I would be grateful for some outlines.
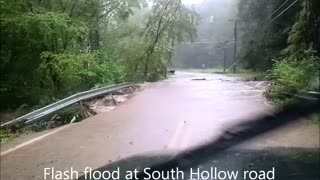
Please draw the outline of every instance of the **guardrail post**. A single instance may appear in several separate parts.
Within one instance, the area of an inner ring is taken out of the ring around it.
[[[116,99],[115,98],[111,92],[110,94],[115,105],[118,105],[118,103]]]
[[[133,87],[129,87],[130,93],[134,93],[134,92],[132,88]]]
[[[83,105],[82,101],[79,101],[80,109],[81,109],[81,113],[84,118],[87,118],[88,117],[87,112],[86,114],[84,107],[83,109]]]

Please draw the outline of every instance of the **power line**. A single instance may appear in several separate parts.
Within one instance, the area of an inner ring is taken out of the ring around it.
[[[271,24],[273,22],[283,14],[290,8],[299,1],[297,0],[296,0],[291,4],[278,15],[269,22],[268,24]]]
[[[283,4],[278,7],[275,11],[273,11],[271,15],[266,18],[267,21],[269,18],[270,18],[284,6],[289,0],[286,0]]]

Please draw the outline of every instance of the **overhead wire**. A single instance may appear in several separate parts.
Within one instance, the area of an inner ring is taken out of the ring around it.
[[[271,13],[272,14],[265,19],[268,20],[270,18],[277,12],[288,2],[290,1],[288,0],[286,0],[284,3],[279,6],[276,10]]]
[[[268,23],[268,25],[272,23],[287,11],[300,0],[296,0],[285,9],[274,18]]]

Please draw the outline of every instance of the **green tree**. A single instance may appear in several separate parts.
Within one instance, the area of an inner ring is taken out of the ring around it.
[[[153,6],[149,8],[146,0],[52,0],[48,1],[36,0],[21,0],[17,1],[1,0],[1,35],[0,90],[1,110],[8,108],[17,108],[24,103],[30,107],[37,105],[41,106],[79,91],[126,81],[157,80],[165,76],[167,66],[173,53],[173,48],[176,43],[185,40],[194,38],[196,33],[197,15],[194,11],[186,8],[180,1],[172,0],[156,0],[152,2]]]

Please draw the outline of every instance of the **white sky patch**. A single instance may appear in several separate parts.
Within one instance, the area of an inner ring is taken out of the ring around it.
[[[192,5],[195,4],[193,5],[200,4],[205,0],[181,0],[183,4],[188,5]],[[153,1],[151,0],[147,0],[148,4],[148,7],[151,8],[153,4]]]
[[[182,3],[188,5],[196,4],[200,4],[203,0],[182,0]]]

